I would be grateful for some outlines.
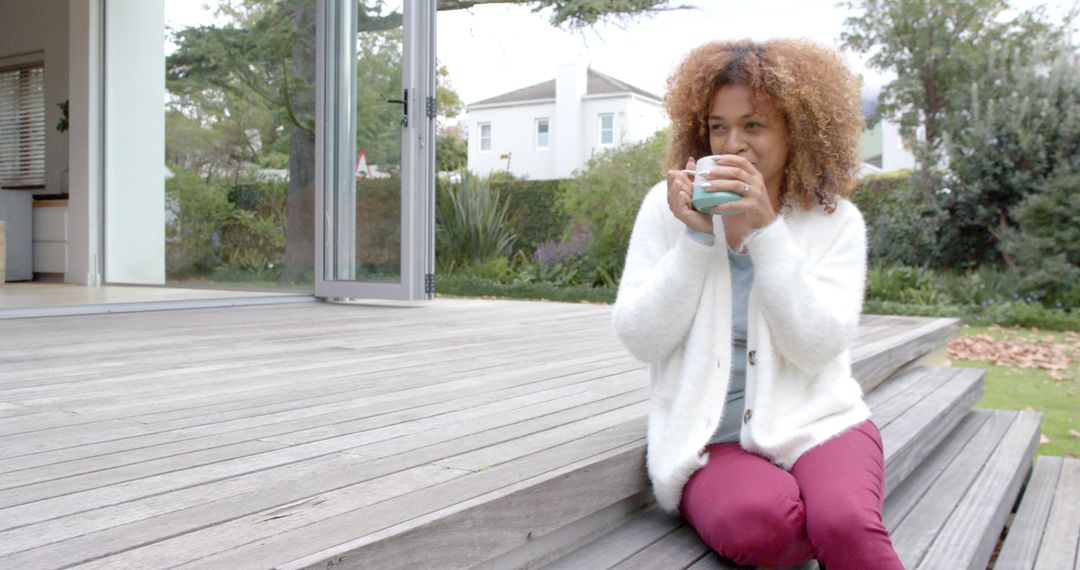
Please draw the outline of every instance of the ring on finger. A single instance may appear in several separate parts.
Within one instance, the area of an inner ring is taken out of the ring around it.
[[[742,190],[742,193],[745,195],[749,193],[750,188],[748,183],[744,182]]]

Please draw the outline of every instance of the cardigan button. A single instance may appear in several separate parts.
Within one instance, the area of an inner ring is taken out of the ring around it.
[[[756,361],[756,351],[754,350],[750,350],[747,355],[747,358],[750,365],[754,365]]]
[[[744,424],[748,424],[752,416],[752,410],[750,409],[746,409],[743,416]]]

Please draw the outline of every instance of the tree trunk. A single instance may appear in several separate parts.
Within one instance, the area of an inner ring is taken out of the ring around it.
[[[315,226],[314,222],[315,162],[315,142],[313,133],[294,124],[291,128],[290,137],[289,182],[287,193],[285,265],[283,280],[288,283],[296,283],[314,272]],[[293,72],[296,76],[305,78],[310,86],[315,84],[315,2],[298,2],[294,12],[294,21],[298,30],[305,30],[304,40],[295,42],[292,49]],[[298,90],[292,93],[294,106],[304,115],[314,116],[314,94],[312,90]]]

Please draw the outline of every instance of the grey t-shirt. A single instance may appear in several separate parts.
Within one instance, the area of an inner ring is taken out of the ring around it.
[[[732,328],[731,373],[722,421],[708,443],[739,442],[742,418],[745,401],[747,339],[747,315],[749,295],[754,278],[754,269],[750,255],[737,253],[727,246],[732,282]]]

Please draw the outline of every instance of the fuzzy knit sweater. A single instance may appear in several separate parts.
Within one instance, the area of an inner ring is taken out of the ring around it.
[[[756,233],[743,244],[749,251],[756,271],[748,307],[746,402],[740,445],[788,470],[804,452],[870,417],[859,385],[851,376],[850,347],[855,337],[864,294],[866,267],[866,231],[862,216],[852,203],[841,199],[834,213],[828,215],[820,205],[808,211],[797,207]],[[685,483],[708,459],[704,447],[721,421],[730,373],[732,290],[721,216],[714,216],[715,245],[708,246],[693,239],[668,208],[664,181],[650,189],[637,216],[613,313],[614,332],[634,357],[650,365],[651,391],[647,433],[647,468],[658,504],[668,512],[677,512]]]

